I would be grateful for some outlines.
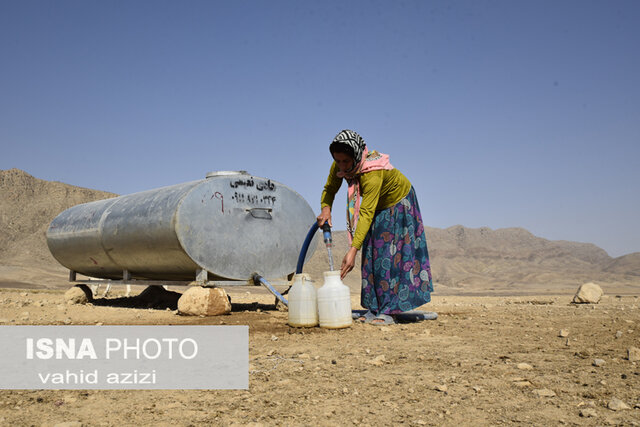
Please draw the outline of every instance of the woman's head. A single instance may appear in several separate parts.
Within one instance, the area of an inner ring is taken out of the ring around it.
[[[342,171],[350,171],[354,166],[359,164],[362,158],[362,154],[366,146],[364,139],[357,133],[351,130],[342,130],[333,140],[330,146],[330,151],[334,159]],[[343,169],[343,167],[348,167],[348,169]]]

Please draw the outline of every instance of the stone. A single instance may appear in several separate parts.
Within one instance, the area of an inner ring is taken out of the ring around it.
[[[602,359],[597,358],[593,361],[592,365],[596,367],[600,367],[604,365],[605,363],[606,362]]]
[[[619,399],[618,399],[614,397],[609,402],[607,406],[610,410],[617,411],[631,409],[628,405]]]
[[[553,391],[548,389],[536,389],[532,392],[536,395],[540,397],[555,397],[556,395],[557,394]]]
[[[573,299],[573,303],[580,304],[597,304],[600,300],[604,293],[599,285],[590,282],[584,284],[579,287]]]
[[[92,293],[90,289],[87,285],[81,284],[73,287],[66,291],[64,297],[67,304],[86,304],[92,301],[93,297]]]
[[[371,360],[367,361],[367,363],[376,366],[383,366],[386,360],[385,356],[384,355],[380,355]]]
[[[559,332],[558,336],[563,338],[568,336],[569,335],[569,331],[565,329],[561,329]]]
[[[635,362],[640,361],[640,349],[635,347],[630,347],[627,351],[627,359],[631,362]]]
[[[618,339],[622,337],[623,335],[622,331],[620,331],[618,330],[615,335],[615,338]]]
[[[580,410],[579,415],[584,418],[595,417],[597,416],[595,409],[591,408],[584,408]]]
[[[521,380],[523,381],[515,381],[513,384],[518,387],[522,388],[531,386],[532,385],[530,381],[526,380]]]
[[[226,292],[221,288],[207,288],[199,286],[192,286],[184,292],[178,301],[178,311],[182,314],[198,316],[213,316],[231,313],[231,304]]]
[[[517,369],[522,370],[530,371],[533,370],[533,367],[530,365],[526,363],[519,363],[516,365]]]
[[[78,421],[68,421],[66,422],[58,423],[53,426],[54,427],[82,427],[85,425],[84,424]]]
[[[448,391],[448,387],[447,386],[443,384],[444,385],[437,385],[434,390],[445,393]]]

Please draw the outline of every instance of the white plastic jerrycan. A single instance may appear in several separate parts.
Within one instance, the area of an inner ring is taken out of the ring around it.
[[[313,327],[318,325],[317,299],[316,290],[311,281],[311,277],[307,274],[303,273],[294,275],[292,288],[289,290],[288,311],[288,325],[295,327]]]
[[[319,321],[320,327],[335,329],[348,327],[352,325],[352,318],[350,292],[349,288],[341,282],[340,271],[326,271],[324,274],[324,284],[317,292]]]

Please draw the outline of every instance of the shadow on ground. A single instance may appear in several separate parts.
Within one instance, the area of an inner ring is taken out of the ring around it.
[[[90,302],[96,306],[104,306],[124,308],[168,310],[178,310],[178,301],[182,294],[178,292],[169,291],[160,286],[149,286],[136,296],[112,298],[93,298],[89,289],[83,289],[89,298]],[[229,299],[232,304],[232,312],[257,311],[275,311],[279,308],[274,304],[264,304],[255,302],[251,303],[233,303],[229,295]]]

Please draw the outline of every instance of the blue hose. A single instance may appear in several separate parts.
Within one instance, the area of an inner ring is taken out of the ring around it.
[[[310,244],[315,234],[319,227],[317,223],[318,222],[314,222],[309,231],[306,237],[300,252],[299,256],[296,270],[296,274],[301,274],[303,269],[304,261]]]
[[[268,281],[255,272],[252,278],[256,286],[261,284],[267,288],[274,296],[286,306],[288,306],[288,300],[273,287]]]

